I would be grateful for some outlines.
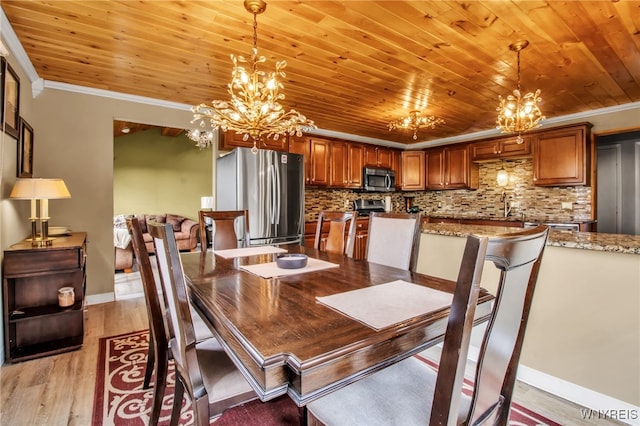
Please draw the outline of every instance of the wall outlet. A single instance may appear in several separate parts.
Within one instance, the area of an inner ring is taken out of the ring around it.
[[[520,204],[519,201],[512,201],[510,204],[511,207],[514,208],[519,208]]]
[[[572,202],[561,202],[561,208],[564,210],[572,210],[573,208]]]
[[[344,208],[349,208],[351,204],[351,202],[347,199],[345,199],[344,202]]]

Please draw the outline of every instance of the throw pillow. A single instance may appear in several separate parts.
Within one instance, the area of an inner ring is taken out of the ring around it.
[[[174,231],[175,232],[179,232],[181,229],[181,225],[184,220],[185,219],[181,216],[174,215],[170,214],[166,214],[166,223],[171,224]]]

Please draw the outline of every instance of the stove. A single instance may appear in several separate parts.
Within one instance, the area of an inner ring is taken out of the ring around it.
[[[354,210],[358,212],[358,216],[368,217],[371,212],[385,212],[385,205],[384,200],[375,200],[361,199],[357,199],[353,201],[354,205]]]

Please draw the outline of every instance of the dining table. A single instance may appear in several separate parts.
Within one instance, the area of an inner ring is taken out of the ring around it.
[[[300,408],[314,400],[439,343],[443,340],[455,285],[453,281],[325,252],[298,245],[288,245],[285,250],[289,253],[299,253],[308,256],[309,265],[298,270],[278,268],[274,261],[282,249],[237,249],[227,256],[222,252],[207,251],[181,253],[181,259],[192,302],[227,353],[255,390],[261,400],[265,401],[287,394]],[[444,296],[444,306],[406,313],[404,305],[423,305],[415,302],[413,294],[405,294],[400,307],[381,305],[401,296],[399,287]],[[350,295],[349,301],[374,320],[399,312],[410,317],[391,319],[391,323],[374,326],[327,304],[330,298]],[[495,297],[481,289],[474,319],[476,324],[487,321]],[[378,292],[376,300],[372,292]]]

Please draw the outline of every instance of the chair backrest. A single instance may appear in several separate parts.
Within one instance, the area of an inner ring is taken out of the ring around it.
[[[229,211],[219,211],[199,210],[199,217],[200,236],[201,244],[201,248],[204,252],[211,242],[207,239],[207,219],[211,219],[213,228],[212,230],[213,250],[219,250],[230,249],[249,246],[249,219],[247,210]],[[236,221],[239,217],[244,219],[240,222]]]
[[[509,412],[523,340],[540,264],[548,233],[546,225],[534,228],[489,238],[472,236],[468,237],[455,290],[440,361],[430,424],[453,424],[457,418],[472,326],[480,287],[480,280],[484,262],[491,261],[501,272],[494,303],[483,339],[477,364],[470,410],[466,424],[488,421],[488,424],[507,424]]]
[[[317,249],[322,249],[327,252],[345,254],[349,257],[353,257],[355,238],[356,225],[358,214],[356,211],[343,212],[329,211],[321,211],[318,215],[314,246]],[[329,232],[323,248],[321,242],[322,230],[324,223],[329,223]]]
[[[418,241],[421,224],[421,214],[372,212],[369,217],[369,223],[366,256],[367,261],[411,271],[415,270],[417,259],[417,251]]]
[[[151,337],[151,343],[158,358],[166,355],[168,351],[168,342],[169,338],[165,314],[165,302],[161,288],[156,281],[154,275],[149,255],[144,241],[143,234],[138,218],[132,217],[127,219],[127,226],[131,235],[131,239],[136,261],[141,277],[149,322]]]
[[[173,334],[170,339],[169,345],[172,351],[175,367],[190,395],[195,395],[202,391],[206,393],[196,355],[196,338],[190,310],[189,300],[183,268],[172,225],[153,222],[148,222],[147,227],[153,240],[162,286],[166,300],[166,306],[170,329]]]

